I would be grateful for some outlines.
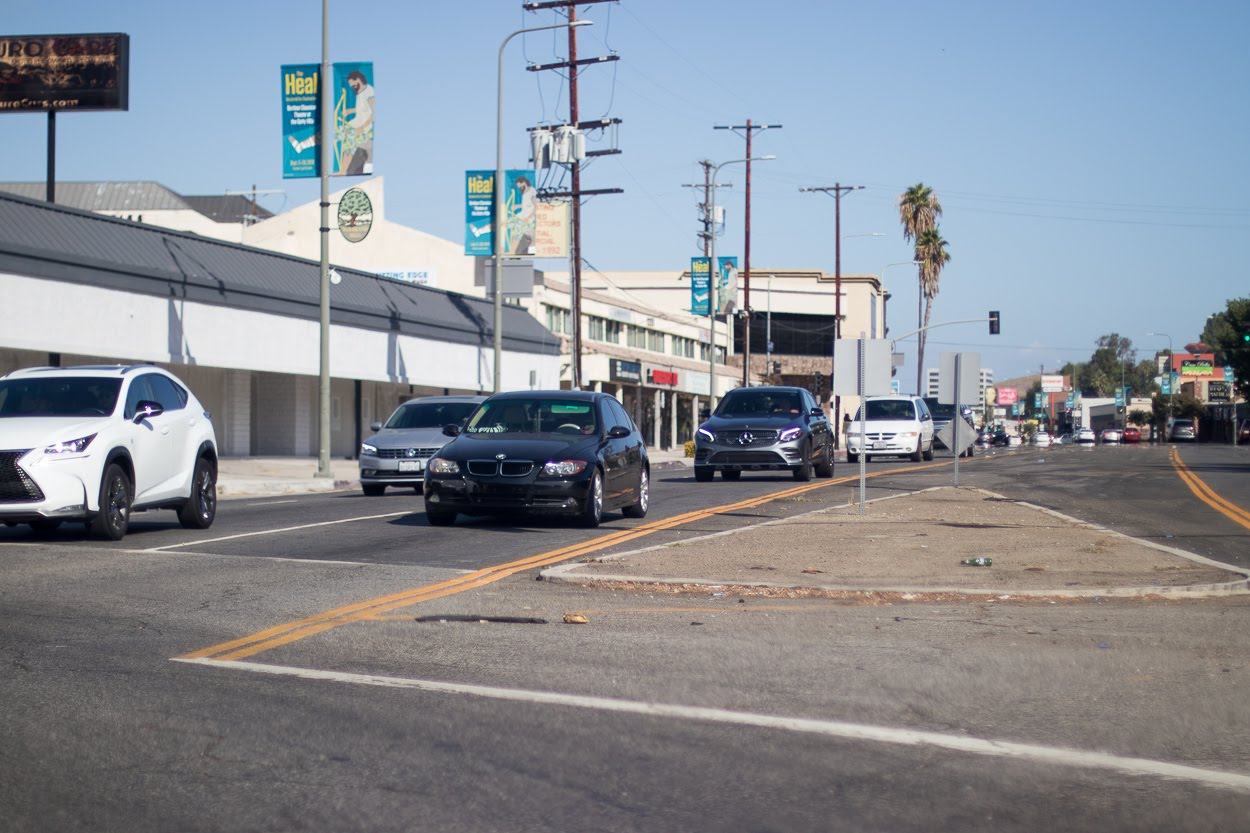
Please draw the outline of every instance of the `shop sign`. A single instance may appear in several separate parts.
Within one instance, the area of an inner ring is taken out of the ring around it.
[[[33,112],[103,110],[128,110],[129,52],[129,35],[120,33],[0,36],[0,112]]]
[[[621,359],[611,359],[609,377],[613,381],[640,383],[642,379],[642,367],[641,362],[629,361]]]
[[[1182,359],[1180,371],[1183,376],[1214,376],[1214,367],[1213,356],[1207,357],[1205,356],[1192,358]]]
[[[651,369],[647,371],[647,378],[649,383],[657,385],[677,386],[679,380],[677,372],[657,369]]]
[[[1207,384],[1207,397],[1209,402],[1229,402],[1231,393],[1229,383],[1222,381],[1209,381]]]

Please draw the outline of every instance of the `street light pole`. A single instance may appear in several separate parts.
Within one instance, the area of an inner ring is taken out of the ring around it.
[[[1167,364],[1168,382],[1169,382],[1168,421],[1165,430],[1164,442],[1170,439],[1166,434],[1170,429],[1173,413],[1174,380],[1172,374],[1174,354],[1171,336],[1165,333],[1153,332],[1149,332],[1147,335],[1167,338],[1169,346],[1168,349],[1169,352]]]
[[[709,277],[708,300],[709,342],[709,409],[714,409],[716,405],[717,391],[715,364],[715,325],[716,301],[719,289],[716,265],[716,239],[715,228],[713,224],[709,238]],[[715,223],[717,177],[720,169],[726,165],[744,163],[752,161],[765,161],[775,159],[775,155],[766,155],[758,157],[749,157],[723,162],[715,166],[712,173],[710,190],[711,216]]]
[[[318,80],[318,105],[321,116],[321,130],[317,140],[320,159],[320,206],[319,251],[320,257],[319,306],[318,467],[315,476],[319,478],[333,477],[330,464],[331,427],[330,356],[329,181],[332,163],[333,113],[330,85],[329,40],[328,30],[329,0],[322,0],[322,30],[321,61]]]
[[[502,260],[504,216],[503,141],[502,121],[503,117],[503,60],[506,46],[515,37],[524,33],[589,25],[594,25],[592,20],[574,20],[555,24],[517,29],[502,40],[498,55],[496,157],[495,175],[493,184],[494,192],[493,270],[494,313],[493,328],[493,392],[501,392],[502,316],[502,291],[503,287]]]

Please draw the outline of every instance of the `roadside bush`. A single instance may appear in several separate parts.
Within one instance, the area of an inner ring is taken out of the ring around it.
[[[695,455],[695,442],[692,439],[684,444],[684,456],[688,458],[693,458]]]

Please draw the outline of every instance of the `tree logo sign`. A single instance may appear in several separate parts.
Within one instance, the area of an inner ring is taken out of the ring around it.
[[[354,243],[363,241],[367,236],[371,228],[373,216],[371,201],[365,192],[358,188],[352,188],[344,193],[338,205],[337,211],[338,227],[343,237],[348,241]]]

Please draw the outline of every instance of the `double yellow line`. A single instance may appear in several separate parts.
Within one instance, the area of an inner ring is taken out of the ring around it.
[[[368,620],[397,609],[481,587],[526,570],[548,566],[669,529],[724,514],[728,514],[856,479],[858,475],[814,482],[734,503],[694,511],[614,532],[594,539],[526,558],[478,570],[438,583],[368,600],[269,628],[241,638],[182,655],[179,659],[197,659],[240,660],[351,623]],[[878,472],[866,476],[875,477],[938,467],[950,463],[939,463]]]
[[[1200,500],[1234,522],[1250,530],[1250,512],[1221,497],[1187,467],[1182,461],[1178,450],[1174,446],[1169,449],[1169,460],[1182,480],[1194,494]]]

